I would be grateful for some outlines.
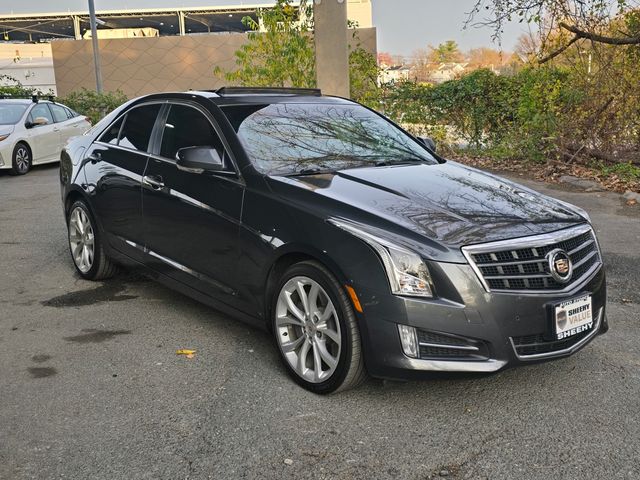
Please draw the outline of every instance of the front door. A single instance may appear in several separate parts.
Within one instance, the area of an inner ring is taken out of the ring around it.
[[[133,108],[113,123],[87,151],[85,171],[87,186],[92,197],[98,220],[105,232],[106,239],[112,247],[136,259],[141,258],[144,245],[142,221],[142,204],[141,181],[147,163],[149,146],[155,121],[161,109],[161,104],[147,104]]]
[[[37,164],[59,159],[60,151],[60,142],[59,129],[55,124],[51,111],[46,103],[37,103],[31,110],[27,119],[33,126],[27,130],[28,141],[32,151],[33,160],[33,164]],[[45,124],[35,124],[36,119],[40,122],[47,120]]]
[[[228,304],[233,305],[237,287],[238,233],[244,187],[214,126],[214,122],[207,112],[196,105],[175,103],[169,105],[165,121],[161,128],[157,154],[150,158],[143,178],[143,201],[145,241],[148,251],[147,262],[151,262],[155,269],[170,276]],[[226,162],[224,171],[213,173],[194,173],[182,171],[177,168],[175,159],[178,149],[192,146],[209,146],[217,149]]]

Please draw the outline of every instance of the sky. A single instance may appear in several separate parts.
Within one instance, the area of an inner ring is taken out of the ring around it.
[[[378,51],[408,56],[416,49],[438,44],[448,40],[456,40],[462,50],[483,46],[500,49],[500,45],[491,42],[492,30],[488,27],[463,29],[467,14],[473,7],[475,0],[372,0],[373,10],[373,24],[377,27],[378,43]],[[205,6],[244,4],[274,3],[264,0],[250,0],[242,2],[237,0],[95,0],[96,10],[103,9]],[[87,10],[87,0],[31,0],[20,2],[13,0],[0,0],[0,15],[10,13],[20,13]],[[519,36],[526,31],[520,24],[512,24],[505,28],[502,39],[502,50],[511,51]]]

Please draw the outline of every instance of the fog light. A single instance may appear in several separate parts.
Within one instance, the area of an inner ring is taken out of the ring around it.
[[[405,355],[412,358],[418,358],[418,346],[417,333],[415,328],[407,325],[398,324],[398,328],[400,336],[402,347]]]

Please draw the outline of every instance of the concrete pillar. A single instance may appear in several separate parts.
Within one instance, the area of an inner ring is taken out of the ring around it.
[[[80,23],[80,18],[81,17],[73,15],[75,16],[72,16],[74,35],[76,40],[80,40],[82,39],[82,35]]]
[[[186,34],[185,25],[185,16],[184,12],[180,11],[178,11],[179,32],[179,36],[183,36]]]
[[[348,57],[347,0],[314,0],[314,12],[316,59],[317,85],[324,94],[349,97],[350,91]]]

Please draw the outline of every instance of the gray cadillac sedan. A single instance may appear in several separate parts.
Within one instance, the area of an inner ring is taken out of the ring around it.
[[[269,330],[288,373],[299,384],[316,393],[329,393],[355,386],[368,374],[384,378],[418,378],[426,372],[487,372],[570,355],[607,330],[605,272],[596,236],[584,211],[501,178],[439,157],[432,141],[414,137],[378,113],[347,99],[323,96],[316,90],[223,88],[219,90],[149,95],[127,102],[65,148],[61,156],[62,199],[72,261],[80,277],[95,280],[111,277],[119,266],[141,268],[160,281],[214,307]]]

